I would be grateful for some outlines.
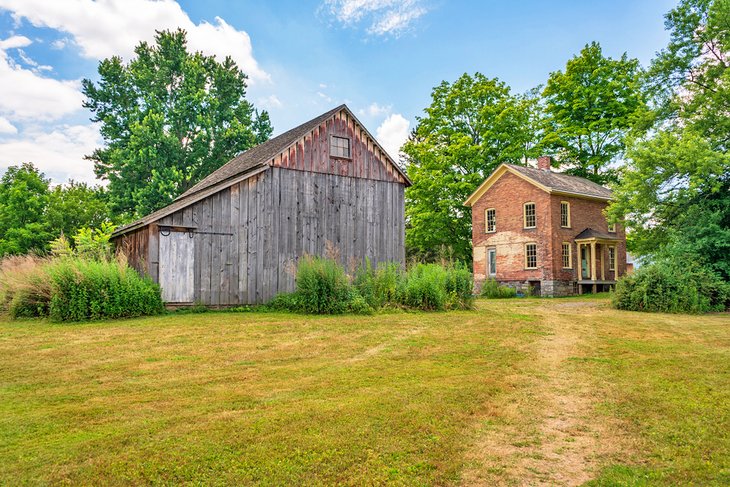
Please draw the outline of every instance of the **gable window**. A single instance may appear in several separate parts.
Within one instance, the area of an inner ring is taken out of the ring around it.
[[[615,251],[615,247],[611,246],[612,247],[608,247],[609,267],[610,272],[615,270],[615,256],[616,258]]]
[[[334,157],[347,158],[351,158],[350,142],[349,138],[334,136],[330,136],[330,155]]]
[[[534,202],[528,202],[524,204],[524,228],[536,228],[536,210]]]
[[[525,245],[525,269],[533,269],[537,268],[537,243],[529,243]]]
[[[614,223],[609,223],[608,226],[608,232],[615,233],[616,231],[616,224]]]
[[[490,208],[485,210],[485,214],[486,230],[487,233],[492,233],[496,231],[496,211],[494,208]]]
[[[561,227],[568,228],[570,227],[570,206],[569,202],[565,201],[561,201],[560,205],[560,209]]]
[[[562,242],[562,267],[565,269],[572,269],[572,250],[570,242]]]

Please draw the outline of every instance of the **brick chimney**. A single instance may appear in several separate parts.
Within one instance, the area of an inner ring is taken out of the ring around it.
[[[538,169],[543,170],[549,171],[551,169],[552,161],[552,157],[550,156],[542,156],[538,157],[537,162]]]

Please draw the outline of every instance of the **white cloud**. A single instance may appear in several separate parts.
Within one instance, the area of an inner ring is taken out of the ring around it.
[[[273,94],[269,96],[258,99],[258,105],[268,109],[274,108],[278,108],[282,107],[282,103],[276,95]]]
[[[6,118],[0,116],[0,134],[14,134],[18,132],[17,128]]]
[[[29,162],[33,163],[56,183],[65,182],[69,179],[86,182],[92,182],[99,183],[95,179],[92,162],[84,160],[84,156],[92,153],[94,149],[100,146],[101,140],[97,127],[92,125],[75,125],[71,126],[60,126],[49,132],[38,130],[29,130],[22,133],[20,137],[8,139],[0,139],[0,173],[4,171],[9,166]]]
[[[400,147],[405,143],[408,137],[409,133],[410,122],[399,113],[395,113],[387,117],[380,126],[376,129],[376,139],[391,156],[395,161],[399,160]]]
[[[324,0],[323,6],[336,20],[349,27],[357,26],[363,23],[369,24],[366,30],[369,34],[382,36],[391,35],[396,37],[409,30],[414,22],[428,12],[422,0]]]
[[[24,63],[32,68],[36,71],[52,71],[52,67],[48,65],[41,65],[27,55],[23,49],[18,49],[18,54],[21,59]]]
[[[391,113],[392,109],[392,105],[383,106],[373,101],[366,109],[361,109],[357,112],[362,116],[367,115],[371,117],[379,117],[387,115]]]
[[[319,85],[320,90],[321,89],[325,89],[327,88],[327,84],[321,83]]]
[[[205,21],[195,24],[175,0],[57,0],[50,2],[46,0],[0,0],[0,8],[10,11],[17,22],[24,18],[37,27],[46,27],[67,33],[80,48],[83,55],[93,59],[102,59],[116,54],[128,59],[133,55],[133,49],[141,40],[152,41],[156,30],[183,28],[188,32],[189,48],[222,58],[229,55],[249,77],[251,83],[270,81],[270,75],[261,68],[254,57],[250,37],[245,31],[237,30],[220,17],[216,17],[214,24]]]
[[[28,38],[21,36],[14,36],[4,40],[0,40],[0,94],[0,116],[5,116],[11,119],[55,120],[81,109],[83,98],[78,81],[65,81],[44,77],[38,74],[35,69],[26,69],[20,66],[9,57],[6,51],[10,49],[24,47],[32,43]]]
[[[332,102],[332,98],[324,93],[320,92],[317,92],[317,95],[322,99],[329,103]]]

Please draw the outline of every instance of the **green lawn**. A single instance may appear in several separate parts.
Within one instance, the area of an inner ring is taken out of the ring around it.
[[[65,325],[34,321],[0,321],[0,484],[343,484],[521,484],[525,483],[619,485],[730,484],[730,315],[684,316],[639,314],[610,310],[605,299],[582,299],[478,301],[476,311],[441,313],[392,313],[366,317],[311,317],[265,313],[174,314],[146,319]]]

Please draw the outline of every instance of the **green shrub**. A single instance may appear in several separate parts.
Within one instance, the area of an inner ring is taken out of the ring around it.
[[[0,309],[6,309],[12,318],[47,316],[51,295],[51,286],[46,271],[48,259],[30,255],[23,256],[9,256],[0,261]]]
[[[126,260],[91,260],[79,258],[55,259],[49,266],[47,272],[51,279],[52,293],[49,310],[49,317],[54,321],[74,321],[129,317],[157,314],[164,310],[159,287],[147,277],[142,277],[126,264]]]
[[[447,302],[446,305],[447,309],[469,309],[473,307],[474,296],[473,293],[473,278],[471,272],[462,264],[455,265],[446,267],[447,276],[446,283]]]
[[[686,262],[681,264],[670,261],[660,261],[640,267],[634,274],[619,279],[613,297],[613,305],[618,309],[638,311],[679,313],[701,313],[726,310],[730,304],[730,285],[709,270]]]
[[[359,267],[356,271],[353,284],[371,308],[378,309],[388,304],[392,304],[396,302],[398,282],[401,277],[400,265],[395,263],[380,263],[377,268],[373,268],[368,258],[365,265]]]
[[[483,284],[480,296],[491,299],[512,298],[516,296],[516,289],[512,287],[504,285],[500,285],[495,279],[488,279]]]

